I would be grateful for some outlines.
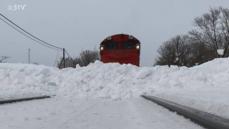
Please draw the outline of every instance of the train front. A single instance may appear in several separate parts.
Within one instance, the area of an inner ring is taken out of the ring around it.
[[[103,41],[100,45],[100,53],[101,61],[105,63],[110,63],[114,62],[122,64],[132,64],[138,66],[140,65],[140,44],[139,40],[134,37],[130,35],[122,34],[118,34],[116,35],[110,36],[104,40]]]

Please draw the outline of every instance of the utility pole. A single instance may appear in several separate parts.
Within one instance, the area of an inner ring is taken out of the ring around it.
[[[66,65],[65,62],[66,64],[65,59],[65,48],[63,48],[63,65],[65,69]]]
[[[30,61],[31,55],[31,49],[29,47],[28,52],[28,64],[30,64],[31,60]]]

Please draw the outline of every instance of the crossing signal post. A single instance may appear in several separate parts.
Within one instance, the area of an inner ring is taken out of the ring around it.
[[[65,48],[63,48],[63,66],[65,69],[66,65],[65,62],[66,64],[65,59]]]
[[[32,63],[31,62],[31,49],[29,47],[28,52],[28,64]]]

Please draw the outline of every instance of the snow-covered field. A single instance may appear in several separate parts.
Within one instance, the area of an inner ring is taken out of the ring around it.
[[[13,64],[0,64],[0,98],[9,98],[44,94],[47,95],[57,95],[53,99],[47,100],[41,100],[34,102],[28,102],[17,104],[0,106],[0,121],[4,121],[4,129],[10,129],[17,128],[21,129],[32,128],[56,129],[57,127],[62,128],[85,128],[89,129],[98,128],[126,128],[124,129],[140,128],[144,129],[149,128],[165,129],[170,128],[201,128],[193,124],[187,127],[191,122],[181,119],[176,115],[160,108],[158,106],[142,100],[139,96],[142,94],[156,95],[173,101],[212,113],[229,118],[229,64],[229,58],[217,59],[210,62],[192,68],[159,66],[153,67],[138,67],[130,65],[108,64],[97,62],[86,67],[78,67],[75,69],[69,68],[61,70],[55,68],[37,65]],[[160,114],[166,114],[164,119]],[[28,122],[28,126],[24,125]]]

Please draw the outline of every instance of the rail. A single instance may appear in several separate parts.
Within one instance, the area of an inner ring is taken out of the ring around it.
[[[152,96],[142,95],[142,97],[153,102],[166,108],[172,111],[176,112],[181,115],[204,127],[208,129],[229,129],[229,119],[223,118],[219,116],[212,114],[196,109],[186,106],[181,105],[164,99]]]
[[[42,99],[51,98],[51,96],[35,96],[37,97],[32,97],[22,98],[10,99],[4,100],[0,100],[0,105],[5,104],[13,103],[25,101],[35,100]]]

